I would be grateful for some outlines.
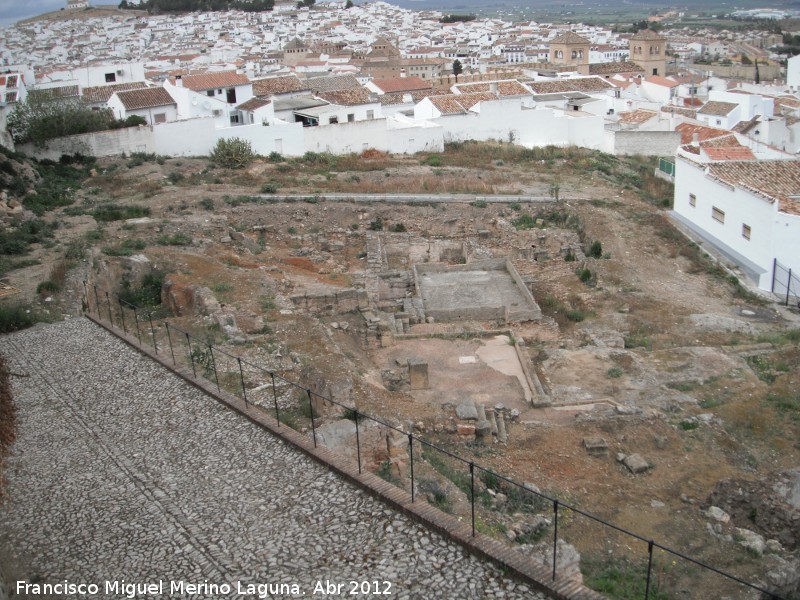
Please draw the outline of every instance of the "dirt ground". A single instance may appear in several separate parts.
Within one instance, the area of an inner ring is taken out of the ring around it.
[[[706,531],[705,501],[718,480],[734,477],[756,479],[798,466],[799,346],[784,335],[800,323],[797,315],[734,285],[666,220],[663,202],[672,189],[644,176],[635,184],[618,175],[625,167],[585,169],[586,156],[519,163],[481,155],[479,168],[467,165],[467,153],[451,152],[435,168],[416,157],[368,157],[343,159],[335,164],[258,160],[246,172],[215,169],[204,159],[172,159],[127,166],[125,160],[100,160],[76,204],[88,212],[101,203],[148,206],[149,218],[97,224],[91,216],[56,213],[61,225],[55,245],[32,252],[41,264],[9,272],[7,281],[56,315],[74,306],[82,291],[81,277],[113,291],[150,269],[164,270],[183,284],[209,287],[224,310],[234,314],[239,333],[231,335],[200,314],[177,316],[175,322],[206,334],[233,352],[281,364],[288,376],[298,376],[303,365],[312,365],[330,381],[352,380],[352,400],[362,411],[415,427],[420,435],[517,480],[531,482],[547,492],[629,530],[748,577],[762,577],[767,565],[734,543],[723,543]],[[459,240],[468,260],[509,256],[545,313],[543,322],[509,324],[490,322],[416,324],[390,347],[374,342],[361,314],[308,315],[297,310],[290,297],[364,287],[368,281],[367,240],[379,218],[385,239]],[[326,191],[518,193],[554,197],[549,205],[443,203],[427,205],[318,201]],[[509,443],[479,448],[452,432],[456,406],[466,400],[518,409],[520,416],[509,423]],[[531,409],[516,376],[491,367],[479,356],[498,329],[514,336],[554,405]],[[643,558],[646,550],[576,519],[564,523],[562,533],[584,553]],[[98,230],[81,266],[62,294],[37,296],[36,291],[71,242]],[[424,358],[429,364],[430,390],[388,389],[382,371],[403,369],[408,357]],[[144,240],[147,263],[103,253],[130,239]],[[696,585],[696,571],[664,568],[660,575],[673,578],[672,591]],[[280,193],[310,194],[305,201],[253,201],[267,183]],[[652,468],[635,476],[616,460],[616,454],[640,454]],[[590,456],[583,440],[600,436],[609,444],[606,457]],[[528,230],[514,225],[526,213],[542,220]],[[593,240],[603,245],[599,256],[585,256]],[[499,535],[513,515],[497,517]],[[576,275],[576,267],[590,270],[586,283]],[[171,245],[179,233],[191,241]]]

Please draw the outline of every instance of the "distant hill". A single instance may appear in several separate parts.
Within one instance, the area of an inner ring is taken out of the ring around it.
[[[16,24],[23,25],[33,23],[39,21],[58,21],[89,18],[99,18],[123,15],[143,15],[147,14],[145,10],[121,10],[115,5],[102,5],[85,9],[73,10],[68,10],[64,9],[43,14],[20,21]]]
[[[207,11],[242,10],[248,12],[252,12],[271,11],[274,5],[274,0],[148,0],[142,4],[149,12],[158,13]]]

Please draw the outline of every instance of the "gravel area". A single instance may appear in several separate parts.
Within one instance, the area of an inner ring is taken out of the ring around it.
[[[10,371],[30,376],[11,378],[18,407],[18,437],[8,470],[9,496],[0,513],[0,558],[17,564],[16,575],[31,583],[97,584],[97,594],[59,593],[52,597],[135,598],[181,597],[220,598],[349,597],[355,581],[360,596],[388,592],[395,598],[547,598],[524,584],[505,578],[495,566],[471,556],[458,546],[392,510],[142,356],[88,320],[77,317],[57,324],[37,327],[0,338],[0,352],[7,356]]]

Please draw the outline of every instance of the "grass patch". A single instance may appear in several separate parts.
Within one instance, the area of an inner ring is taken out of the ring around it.
[[[464,469],[459,469],[450,464],[451,460],[441,453],[425,445],[422,454],[422,458],[440,474],[449,480],[465,494],[470,498],[471,492],[471,479],[467,465],[461,465]]]
[[[187,246],[192,244],[192,237],[183,233],[176,233],[171,235],[161,235],[157,240],[158,245],[171,246]]]
[[[122,257],[127,256],[131,256],[143,250],[147,245],[145,241],[132,239],[134,240],[126,240],[116,246],[107,246],[102,248],[102,253],[111,256]]]
[[[612,367],[607,370],[607,376],[611,378],[621,378],[624,373],[623,369],[619,367]]]
[[[584,583],[588,587],[609,597],[620,600],[639,600],[644,598],[647,578],[647,564],[642,562],[633,562],[626,558],[615,558],[584,555],[581,561],[581,571],[584,577]],[[652,581],[648,596],[652,600],[667,600],[669,596],[658,588],[657,581]]]
[[[777,368],[769,358],[763,355],[747,356],[746,361],[753,371],[761,381],[769,384],[774,383],[777,377],[777,373],[782,370]]]
[[[695,421],[684,420],[678,423],[679,430],[688,431],[693,431],[699,427],[699,423]]]
[[[0,254],[5,255],[23,255],[29,252],[31,245],[37,243],[44,243],[52,239],[56,228],[56,224],[46,222],[40,219],[33,219],[25,221],[14,221],[10,227],[0,232]]]
[[[146,217],[151,214],[150,208],[145,206],[135,205],[120,206],[112,205],[100,205],[90,213],[98,222],[107,222]]]

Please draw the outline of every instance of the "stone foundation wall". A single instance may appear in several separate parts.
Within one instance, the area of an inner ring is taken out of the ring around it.
[[[307,294],[290,297],[292,302],[297,310],[318,316],[323,315],[331,315],[356,312],[368,306],[367,294],[365,290],[349,288],[330,294]]]

